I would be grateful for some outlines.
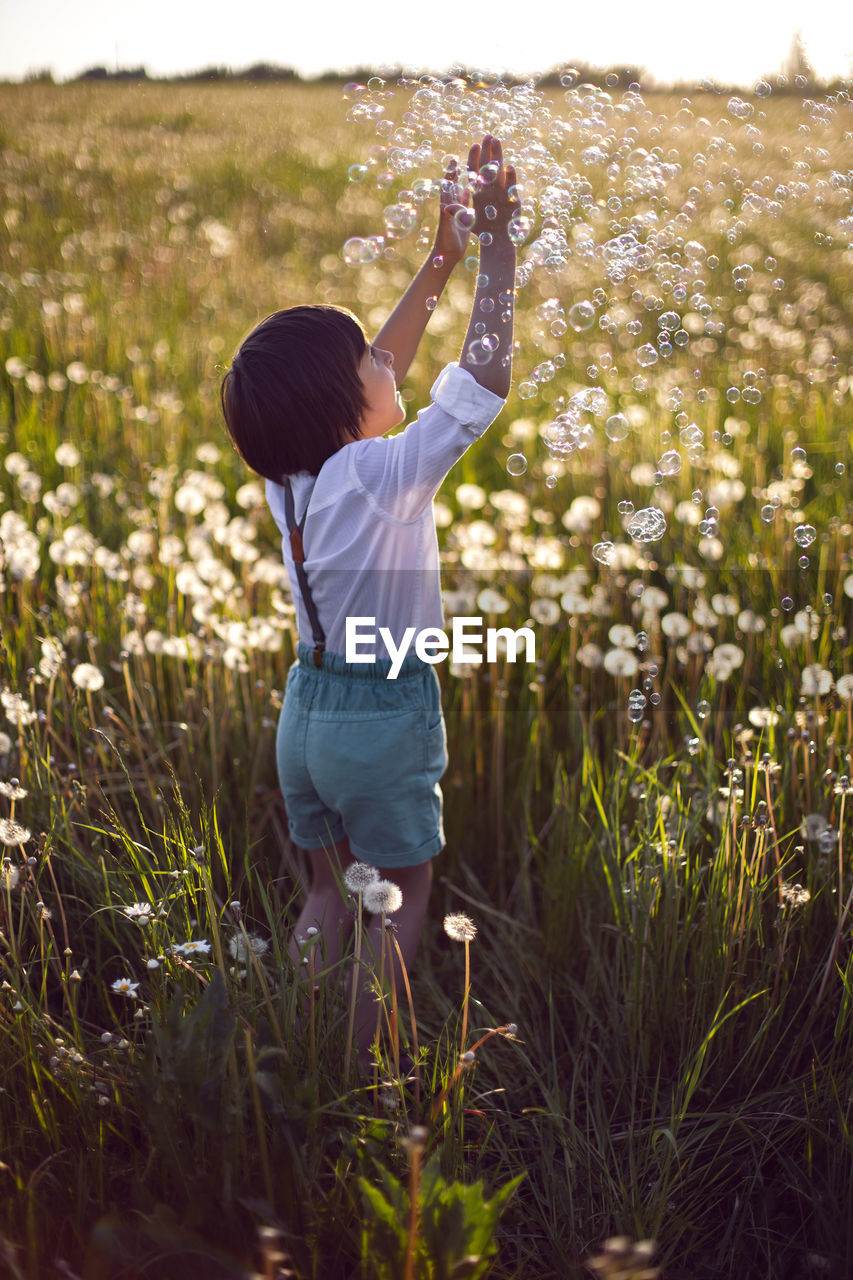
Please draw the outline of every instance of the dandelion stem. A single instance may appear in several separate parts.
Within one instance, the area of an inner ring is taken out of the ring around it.
[[[392,940],[398,956],[407,999],[411,1025],[412,1037],[412,1054],[414,1062],[415,1086],[415,1110],[416,1122],[419,1121],[420,1109],[420,1079],[419,1048],[416,1017],[411,989],[406,966],[397,938],[392,934]]]
[[[350,997],[347,1037],[344,1066],[344,1080],[349,1080],[354,1034],[355,1014],[359,988],[360,978],[363,924],[363,895],[360,890],[357,895],[357,911],[355,933],[355,945]]]
[[[465,1043],[467,1036],[468,1008],[468,1004],[470,985],[470,944],[467,936],[464,941],[465,957],[465,974],[462,1019],[461,1042],[460,1052],[465,1052]]]

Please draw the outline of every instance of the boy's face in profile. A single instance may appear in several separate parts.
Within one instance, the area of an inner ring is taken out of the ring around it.
[[[360,420],[363,438],[376,437],[401,424],[405,417],[405,409],[400,398],[393,370],[393,358],[391,353],[368,344],[360,363],[358,371],[364,391],[366,406]]]

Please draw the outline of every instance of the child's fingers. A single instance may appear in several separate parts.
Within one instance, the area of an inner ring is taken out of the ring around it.
[[[516,171],[513,165],[507,164],[505,168],[506,184],[507,190],[517,185]]]

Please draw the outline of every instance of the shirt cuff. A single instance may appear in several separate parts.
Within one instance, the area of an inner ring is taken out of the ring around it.
[[[437,378],[431,389],[431,398],[443,411],[465,425],[483,429],[491,424],[505,404],[505,399],[481,386],[470,372],[459,367],[457,363],[449,363]]]

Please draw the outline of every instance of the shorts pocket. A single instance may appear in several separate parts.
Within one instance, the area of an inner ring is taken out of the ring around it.
[[[445,772],[448,762],[446,730],[443,716],[438,722],[425,730],[422,738],[424,749],[424,769],[431,782],[437,782]]]

